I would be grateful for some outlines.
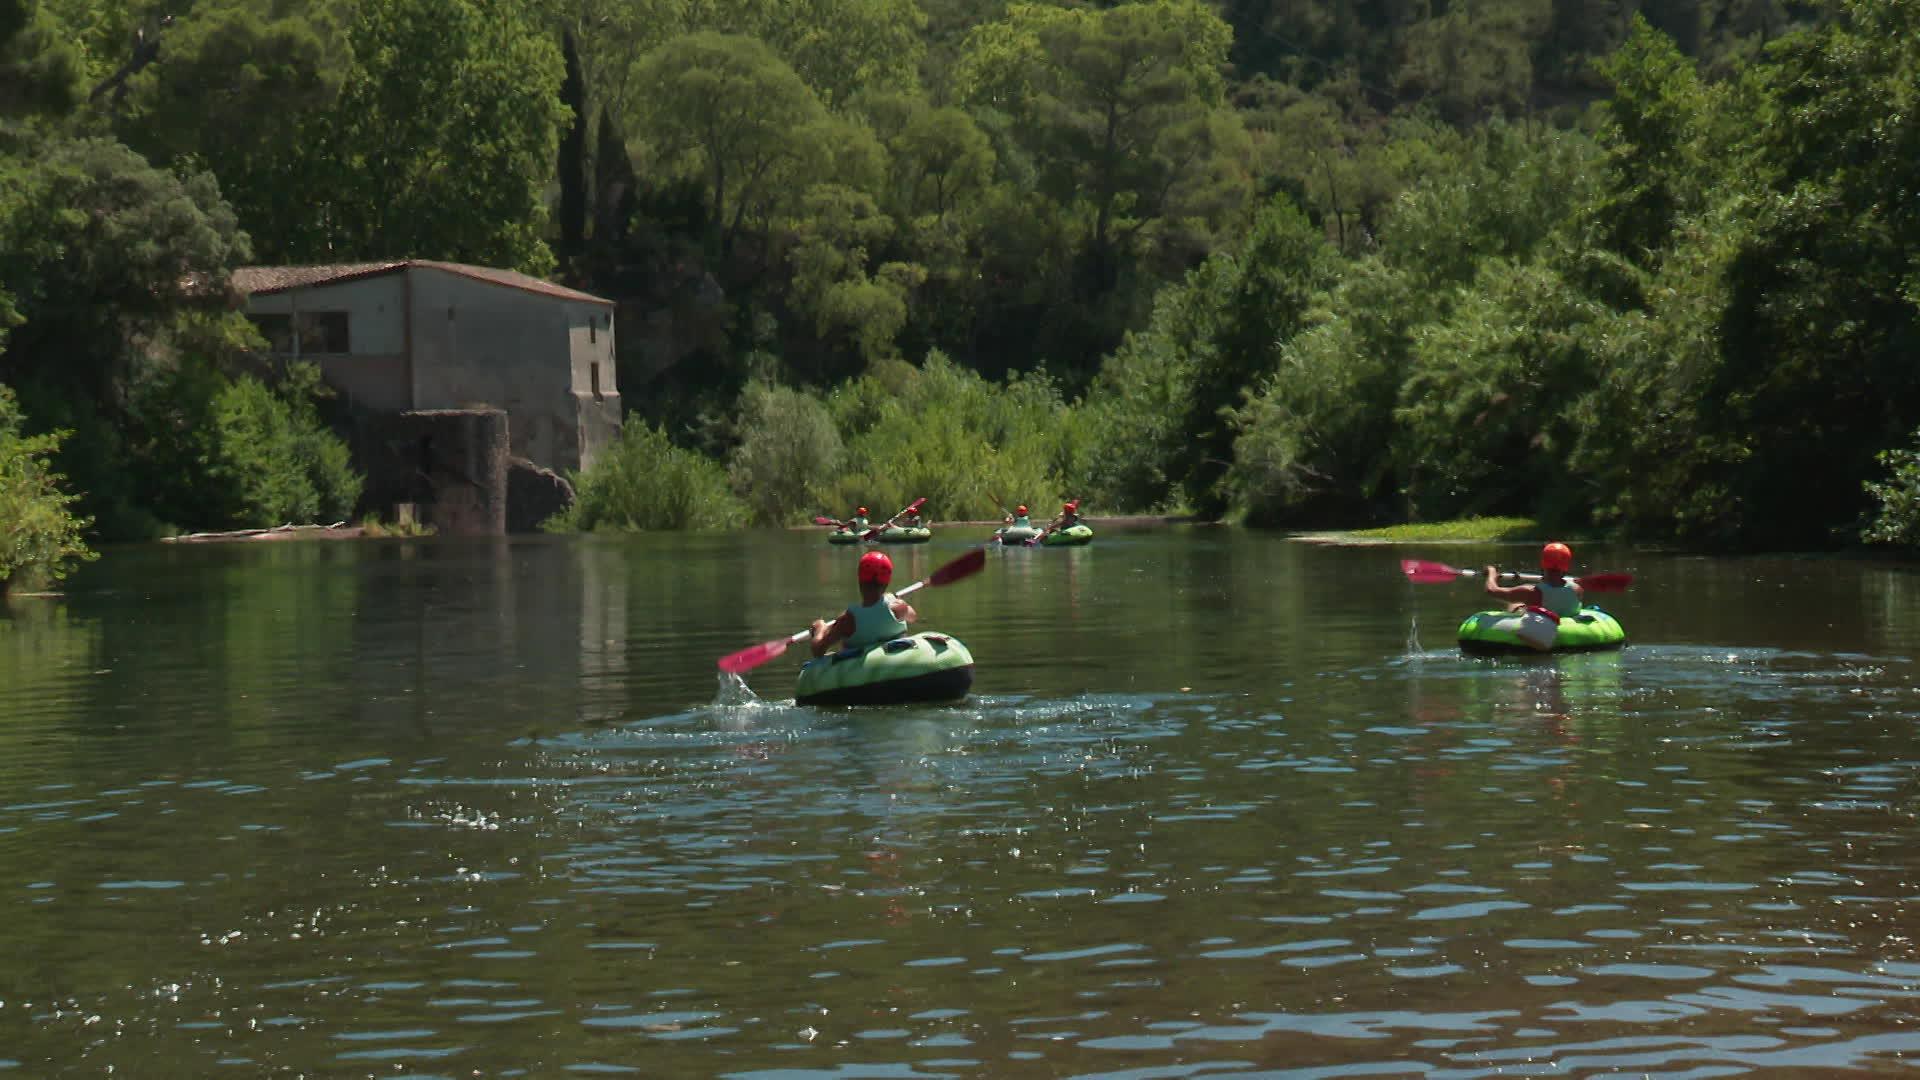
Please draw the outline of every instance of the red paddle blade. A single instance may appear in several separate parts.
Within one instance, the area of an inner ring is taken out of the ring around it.
[[[759,666],[783,654],[791,643],[791,638],[781,638],[756,645],[721,658],[716,662],[719,670],[729,673],[740,674]]]
[[[972,548],[967,553],[935,570],[926,581],[931,586],[942,586],[961,580],[978,572],[985,567],[986,557],[984,548]]]
[[[838,526],[842,523],[839,520],[822,516],[814,516],[812,520],[814,524],[822,526]]]
[[[1599,574],[1581,575],[1575,579],[1585,592],[1623,592],[1630,586],[1633,580],[1633,575],[1626,573],[1597,573]]]
[[[1441,563],[1410,559],[1401,560],[1401,569],[1411,582],[1422,584],[1430,584],[1456,582],[1469,573]]]

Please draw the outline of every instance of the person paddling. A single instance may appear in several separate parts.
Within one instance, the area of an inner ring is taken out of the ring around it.
[[[1584,591],[1578,583],[1568,578],[1572,563],[1572,553],[1569,545],[1556,541],[1543,546],[1540,555],[1541,580],[1509,586],[1499,584],[1497,567],[1486,566],[1485,591],[1488,595],[1507,602],[1509,611],[1523,615],[1523,625],[1514,632],[1535,649],[1544,651],[1553,647],[1560,619],[1578,614],[1584,601]]]
[[[1074,500],[1063,503],[1060,514],[1048,527],[1048,532],[1070,529],[1079,523],[1078,508],[1078,501]]]
[[[852,518],[842,523],[843,530],[857,532],[864,531],[870,528],[870,523],[868,519],[868,508],[864,506],[858,506]]]
[[[917,613],[912,606],[885,590],[892,577],[893,563],[885,552],[872,551],[862,555],[857,566],[857,581],[861,597],[859,605],[851,606],[832,622],[821,619],[814,620],[811,631],[811,649],[814,656],[824,655],[843,642],[849,647],[864,648],[905,635],[908,624],[917,620]]]
[[[1584,599],[1584,592],[1578,583],[1568,578],[1572,562],[1572,552],[1568,545],[1557,541],[1548,543],[1542,548],[1539,563],[1543,578],[1539,581],[1507,586],[1499,584],[1497,567],[1486,566],[1485,592],[1489,595],[1509,602],[1509,610],[1517,611],[1529,607],[1541,607],[1563,618],[1578,614]]]
[[[1016,505],[1014,514],[1005,519],[1005,526],[1013,528],[1032,529],[1029,513],[1029,509],[1025,504]]]

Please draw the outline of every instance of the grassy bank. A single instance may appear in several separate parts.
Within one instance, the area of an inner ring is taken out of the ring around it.
[[[1447,521],[1415,523],[1378,528],[1327,533],[1303,534],[1300,539],[1328,543],[1477,543],[1547,539],[1535,519],[1520,517],[1474,517]]]

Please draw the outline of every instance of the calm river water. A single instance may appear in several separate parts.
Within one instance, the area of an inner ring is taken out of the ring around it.
[[[1506,661],[1463,659],[1451,631],[1478,603],[1475,585],[1409,586],[1397,559],[1526,563],[1530,547],[1329,548],[1231,529],[1105,531],[1091,548],[994,551],[980,576],[915,597],[926,624],[965,640],[979,661],[974,697],[960,706],[816,711],[792,706],[793,653],[726,686],[714,659],[837,610],[852,594],[853,554],[807,534],[153,547],[115,550],[76,577],[65,600],[17,598],[0,621],[0,1072],[24,1076],[1285,1077],[1827,1074],[1894,1071],[1920,1053],[1920,569],[1852,561],[1685,558],[1620,549],[1579,550],[1582,567],[1636,573],[1634,589],[1606,600],[1634,641],[1623,653]],[[961,554],[974,529],[896,552],[902,584]]]

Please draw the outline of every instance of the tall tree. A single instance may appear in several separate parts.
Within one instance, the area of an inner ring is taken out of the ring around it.
[[[177,22],[163,57],[135,78],[128,116],[118,126],[129,138],[166,160],[209,162],[221,178],[264,260],[318,262],[413,256],[480,262],[544,273],[553,263],[543,239],[547,188],[567,111],[558,96],[564,66],[535,0],[361,0],[262,8],[243,0],[207,0]]]
[[[168,27],[165,54],[132,78],[126,108],[115,115],[115,130],[125,142],[156,162],[206,167],[219,178],[224,193],[268,260],[308,257],[324,249],[326,238],[314,143],[327,116],[339,106],[343,89],[355,67],[343,3],[257,5],[249,0],[204,0]],[[330,178],[346,170],[338,166],[326,169]]]
[[[711,14],[699,19],[699,28],[757,38],[784,60],[831,110],[844,110],[863,93],[903,91],[918,86],[918,68],[925,49],[923,32],[928,21],[916,0],[708,0]]]
[[[1397,81],[1401,93],[1427,102],[1451,120],[1464,123],[1495,111],[1518,114],[1529,100],[1534,84],[1530,49],[1542,37],[1552,17],[1548,0],[1473,0],[1448,6],[1444,11],[1409,28],[1403,47],[1403,58]]]
[[[1716,380],[1705,388],[1710,436],[1738,452],[1728,523],[1745,542],[1777,544],[1831,543],[1835,527],[1849,526],[1868,509],[1862,483],[1875,473],[1875,453],[1904,442],[1920,409],[1920,374],[1912,362],[1920,337],[1920,201],[1920,124],[1914,72],[1920,71],[1920,4],[1838,0],[1831,25],[1783,40],[1765,76],[1769,102],[1746,126],[1754,134],[1767,190],[1754,209],[1755,233],[1728,270],[1733,293],[1724,316],[1724,355]]]
[[[224,311],[228,271],[248,254],[248,241],[211,175],[203,172],[181,175],[152,166],[126,146],[107,139],[53,140],[36,143],[30,165],[0,179],[0,204],[13,207],[0,221],[0,287],[15,295],[23,318],[0,365],[0,376],[17,386],[52,387],[64,396],[105,403],[116,402],[134,365],[147,354],[142,347],[164,339],[193,310]]]
[[[1189,392],[1181,425],[1189,450],[1175,476],[1191,505],[1201,513],[1215,517],[1229,505],[1223,482],[1232,464],[1232,446],[1236,435],[1231,420],[1231,408],[1242,403],[1245,391],[1275,368],[1279,346],[1301,330],[1312,300],[1332,282],[1335,265],[1323,233],[1288,201],[1278,200],[1258,213],[1243,249],[1233,257],[1218,255],[1192,280],[1188,288],[1206,291],[1219,308],[1209,348],[1195,351],[1188,379]]]
[[[1672,40],[1638,17],[1626,42],[1598,66],[1614,91],[1601,107],[1605,121],[1600,137],[1607,148],[1605,190],[1590,212],[1604,243],[1615,252],[1645,267],[1672,244],[1674,229],[1683,216],[1701,211],[1719,178],[1729,171],[1714,160],[1728,152],[1725,144],[1709,149],[1714,98]]]
[[[79,99],[84,75],[81,54],[67,40],[55,17],[37,0],[0,0],[0,119],[68,111]]]
[[[310,156],[314,217],[322,224],[319,237],[288,237],[286,256],[299,260],[425,256],[486,263],[543,273],[553,264],[543,239],[548,184],[566,111],[557,94],[563,75],[561,57],[532,0],[357,0],[350,37],[357,63],[337,105],[323,118]]]
[[[560,255],[565,258],[579,255],[584,245],[588,215],[587,162],[586,134],[589,122],[585,85],[580,63],[579,51],[573,34],[568,32],[563,35],[565,78],[561,87],[561,100],[572,113],[560,141],[558,160]]]
[[[1145,0],[1099,10],[1014,3],[1004,20],[975,30],[961,73],[971,101],[1031,122],[1031,142],[1047,191],[1064,206],[1082,202],[1087,207],[1087,246],[1095,264],[1095,282],[1111,288],[1121,251],[1151,226],[1181,220],[1219,222],[1241,209],[1247,194],[1244,132],[1224,101],[1224,71],[1231,32],[1209,6],[1192,0]]]
[[[828,149],[822,141],[828,128],[828,114],[806,84],[763,43],[748,37],[701,32],[668,42],[640,62],[641,82],[656,89],[646,100],[640,130],[670,174],[700,176],[706,187],[711,229],[727,241],[750,212],[763,210],[798,175],[817,172]]]

